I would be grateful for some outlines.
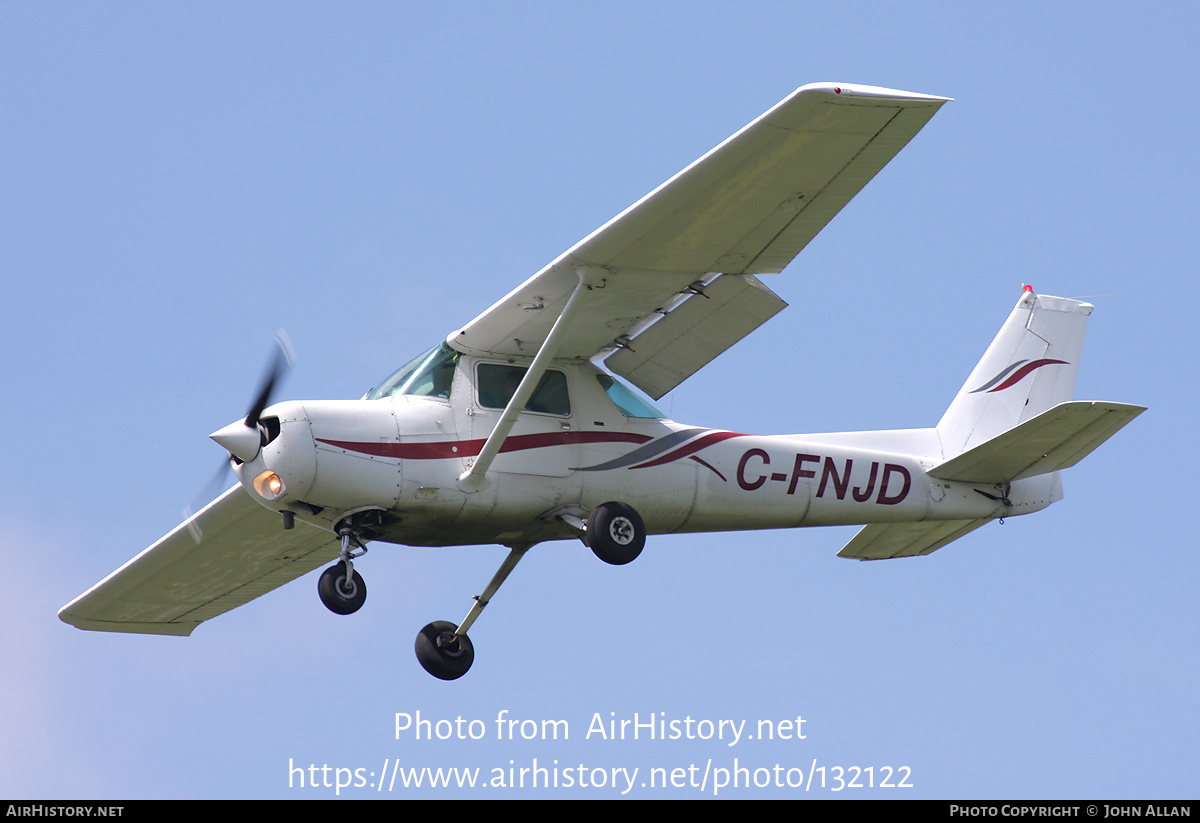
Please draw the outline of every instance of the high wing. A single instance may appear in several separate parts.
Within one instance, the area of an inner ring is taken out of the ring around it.
[[[656,400],[787,305],[753,275],[780,272],[865,184],[905,146],[948,98],[864,86],[819,84],[804,86],[556,259],[511,293],[448,338],[449,345],[468,354],[535,355],[580,280],[577,268],[593,271],[586,300],[558,345],[557,358],[608,359],[607,365]]]
[[[340,541],[330,533],[306,527],[284,531],[279,516],[253,500],[240,485],[236,485],[129,562],[59,611],[62,621],[89,630],[176,635],[189,635],[201,622],[235,608],[339,556]]]

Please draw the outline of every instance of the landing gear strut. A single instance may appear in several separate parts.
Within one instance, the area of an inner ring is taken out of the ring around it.
[[[365,601],[367,592],[363,578],[353,567],[353,560],[365,554],[367,550],[360,535],[379,519],[379,509],[370,509],[357,512],[340,520],[336,527],[341,540],[340,560],[324,571],[318,581],[318,593],[323,604],[332,612],[342,615],[352,614],[361,608]]]
[[[507,577],[533,543],[510,545],[510,552],[483,593],[475,598],[475,603],[460,626],[444,621],[436,621],[425,626],[415,640],[415,651],[419,662],[428,673],[442,680],[453,680],[465,675],[474,661],[474,649],[466,633]],[[543,520],[560,520],[580,530],[585,541],[599,558],[610,564],[621,565],[631,562],[639,555],[645,544],[646,530],[640,515],[629,505],[613,501],[595,507],[585,523],[579,516],[584,511],[576,506],[562,507],[542,515]]]
[[[474,658],[473,646],[466,633],[515,566],[533,544],[529,543],[510,547],[510,552],[482,594],[474,598],[475,602],[460,626],[446,621],[436,621],[425,626],[417,636],[415,644],[416,655],[423,668],[430,674],[442,680],[453,680],[459,678],[469,670]]]

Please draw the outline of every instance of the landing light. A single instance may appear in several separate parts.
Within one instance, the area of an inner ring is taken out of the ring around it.
[[[255,490],[259,495],[265,499],[272,500],[276,499],[283,495],[285,491],[285,485],[281,477],[272,471],[268,470],[261,473],[254,479],[253,484]]]

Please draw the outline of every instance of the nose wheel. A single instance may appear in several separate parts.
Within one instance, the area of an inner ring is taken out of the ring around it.
[[[365,583],[359,572],[353,569],[350,562],[340,560],[324,571],[318,581],[318,593],[323,604],[332,612],[342,615],[351,614],[359,610],[365,601],[367,592]]]
[[[318,594],[323,604],[331,611],[340,615],[347,615],[358,611],[365,602],[367,591],[363,577],[353,568],[353,560],[365,554],[367,549],[362,540],[361,533],[377,521],[379,514],[376,509],[367,509],[347,517],[337,523],[337,531],[341,539],[340,559],[324,571],[318,581]]]

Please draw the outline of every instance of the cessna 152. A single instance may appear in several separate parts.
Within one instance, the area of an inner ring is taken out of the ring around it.
[[[350,614],[363,604],[367,590],[356,564],[370,540],[427,547],[498,542],[511,551],[461,624],[431,622],[417,635],[416,654],[427,672],[446,680],[463,676],[475,657],[467,631],[527,550],[539,542],[579,537],[606,563],[625,564],[637,558],[648,534],[866,523],[838,555],[865,560],[928,554],[994,519],[1037,511],[1062,498],[1059,470],[1072,466],[1145,409],[1127,404],[1070,401],[1090,304],[1026,291],[937,426],[927,429],[762,437],[675,423],[611,375],[615,373],[656,400],[786,306],[756,275],[780,272],[865,184],[915,135],[948,99],[873,87],[820,84],[801,88],[555,260],[478,317],[454,331],[358,401],[269,402],[272,378],[246,417],[210,435],[228,451],[240,482],[59,612],[61,619],[82,629],[189,635],[198,625],[335,559],[317,582],[321,600],[335,613]]]

